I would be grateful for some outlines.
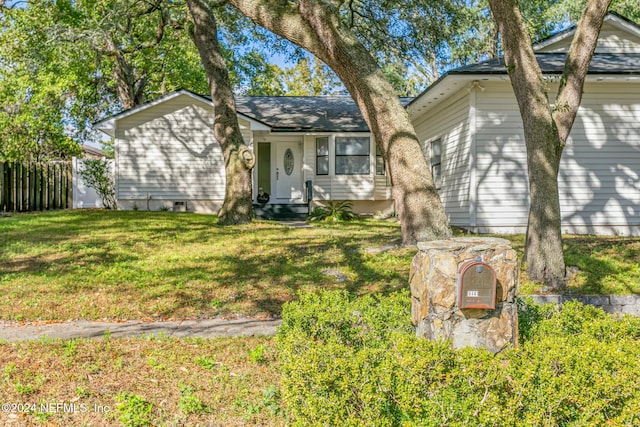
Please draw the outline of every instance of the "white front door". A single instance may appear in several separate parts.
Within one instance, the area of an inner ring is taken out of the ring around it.
[[[296,142],[292,143],[282,143],[276,143],[276,169],[275,173],[276,187],[276,198],[282,201],[302,201],[302,157],[300,149],[300,144]]]

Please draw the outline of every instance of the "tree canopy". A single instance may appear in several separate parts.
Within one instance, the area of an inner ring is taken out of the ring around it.
[[[187,35],[188,16],[184,0],[28,0],[20,3],[0,2],[0,158],[13,160],[63,158],[79,153],[79,143],[98,139],[90,124],[113,113],[182,87],[201,93],[207,92],[206,78],[196,48]],[[396,1],[387,0],[334,0],[341,22],[352,31],[372,54],[399,95],[416,95],[447,69],[497,55],[500,50],[496,27],[491,17],[487,0],[409,0],[399,9]],[[345,91],[336,76],[321,62],[281,38],[261,29],[232,7],[217,8],[222,53],[228,63],[230,81],[236,93],[255,95],[321,95]],[[538,39],[577,21],[587,0],[533,0],[519,3],[531,40]],[[640,19],[640,6],[636,0],[614,0],[610,8],[632,19]],[[278,53],[281,59],[274,64],[273,53]]]
[[[206,76],[196,48],[188,34],[189,19],[184,1],[92,0],[29,0],[19,7],[0,7],[0,160],[41,160],[67,158],[80,152],[79,144],[98,138],[91,127],[92,123],[118,111],[132,107],[182,87],[201,93],[208,92]],[[232,8],[221,8],[218,18],[222,53],[229,64],[231,83],[238,93],[283,94],[304,89],[293,85],[303,83],[312,89],[308,94],[319,94],[317,88],[332,88],[336,82],[327,78],[326,67],[313,63],[288,43],[257,27]],[[300,60],[295,68],[285,71],[265,59],[267,51],[273,52],[273,46],[289,57]]]

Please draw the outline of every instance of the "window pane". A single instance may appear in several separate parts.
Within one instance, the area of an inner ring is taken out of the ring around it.
[[[441,162],[441,140],[437,140],[432,142],[431,147],[431,160],[432,164],[437,164]]]
[[[316,168],[316,175],[328,175],[329,173],[329,158],[330,157],[327,156],[323,157],[317,157]]]
[[[321,138],[316,138],[316,145],[317,153],[315,153],[319,156],[328,156],[329,154],[329,146],[328,137],[325,137]]]
[[[433,178],[437,188],[440,188],[441,184],[441,166],[440,164],[432,166],[432,170]]]
[[[336,147],[336,155],[369,155],[370,149],[370,139],[367,137],[337,137],[335,141]]]
[[[385,175],[385,170],[384,161],[383,157],[379,156],[377,156],[376,159],[376,175]]]
[[[431,168],[434,181],[437,189],[440,189],[442,184],[441,164],[442,160],[441,145],[441,140],[439,139],[431,142]]]
[[[336,174],[341,175],[369,174],[370,169],[369,156],[336,156]]]

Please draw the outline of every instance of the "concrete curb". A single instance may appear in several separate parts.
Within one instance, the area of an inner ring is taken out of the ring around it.
[[[169,337],[201,337],[205,338],[274,335],[277,327],[281,324],[281,319],[268,319],[241,318],[232,320],[222,319],[189,320],[175,321],[155,321],[147,322],[139,320],[134,320],[122,322],[108,322],[81,320],[58,323],[36,324],[25,324],[18,322],[0,322],[0,340],[12,342],[18,341],[44,339],[103,338],[107,332],[112,337],[120,337],[154,335],[161,335]]]
[[[592,305],[603,309],[605,312],[613,314],[628,314],[640,317],[640,295],[588,295],[576,296],[554,295],[531,295],[529,296],[521,295],[522,298],[526,298],[531,297],[536,304],[547,304],[551,303],[558,304],[562,304],[568,301],[577,301],[587,305]]]
[[[113,337],[147,336],[160,335],[168,337],[200,337],[205,338],[255,336],[275,336],[276,328],[283,322],[278,318],[259,319],[248,317],[241,317],[236,319],[220,319],[153,321],[132,320],[121,322],[111,322],[82,320],[43,324],[0,321],[0,341],[10,342],[43,339],[103,338],[107,332]],[[577,301],[599,307],[609,313],[628,314],[640,317],[640,295],[592,295],[576,296],[554,295],[522,295],[523,298],[531,297],[536,304],[562,304],[568,301]]]

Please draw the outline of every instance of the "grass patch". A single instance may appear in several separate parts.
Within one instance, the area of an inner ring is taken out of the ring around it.
[[[398,241],[400,227],[393,222],[357,220],[346,226],[339,224],[304,229],[288,227],[275,222],[257,221],[246,226],[218,227],[214,216],[156,212],[63,211],[39,214],[20,214],[0,219],[0,284],[6,292],[0,303],[0,318],[24,320],[49,319],[55,320],[76,319],[214,316],[240,312],[250,314],[265,313],[278,314],[282,304],[294,298],[299,291],[312,291],[319,288],[342,288],[354,293],[387,292],[406,286],[408,266],[416,250],[397,246],[381,252],[381,247]]]
[[[573,276],[563,293],[573,295],[589,294],[600,295],[623,295],[640,293],[640,237],[565,235],[563,239],[563,246],[566,266],[573,271]],[[529,281],[523,269],[520,276],[520,293],[524,295],[540,293],[541,284]],[[524,235],[512,235],[508,236],[499,236],[510,240],[513,248],[517,250],[520,260],[524,251]]]
[[[282,304],[296,298],[297,293],[322,289],[344,289],[354,294],[388,293],[407,286],[410,263],[416,249],[399,246],[400,228],[396,222],[359,219],[343,223],[319,223],[310,228],[291,228],[275,222],[259,221],[243,226],[218,227],[214,216],[157,212],[74,210],[0,217],[0,284],[5,292],[0,302],[0,319],[23,320],[110,319],[207,317],[235,313],[256,314],[260,313],[279,314]],[[627,294],[640,292],[640,238],[568,236],[564,240],[567,265],[580,268],[568,290],[574,293]],[[524,242],[523,235],[506,236],[521,255]],[[522,275],[522,293],[536,293],[540,286],[526,281]]]
[[[256,337],[228,339],[174,339],[152,338],[84,340],[73,341],[76,351],[68,355],[68,341],[38,341],[0,344],[0,403],[35,404],[35,408],[12,413],[0,412],[0,425],[58,425],[73,426],[96,425],[217,425],[234,426],[263,425],[273,426],[285,424],[279,393],[279,377],[273,339]],[[250,352],[257,347],[262,348],[262,362],[251,361]]]

